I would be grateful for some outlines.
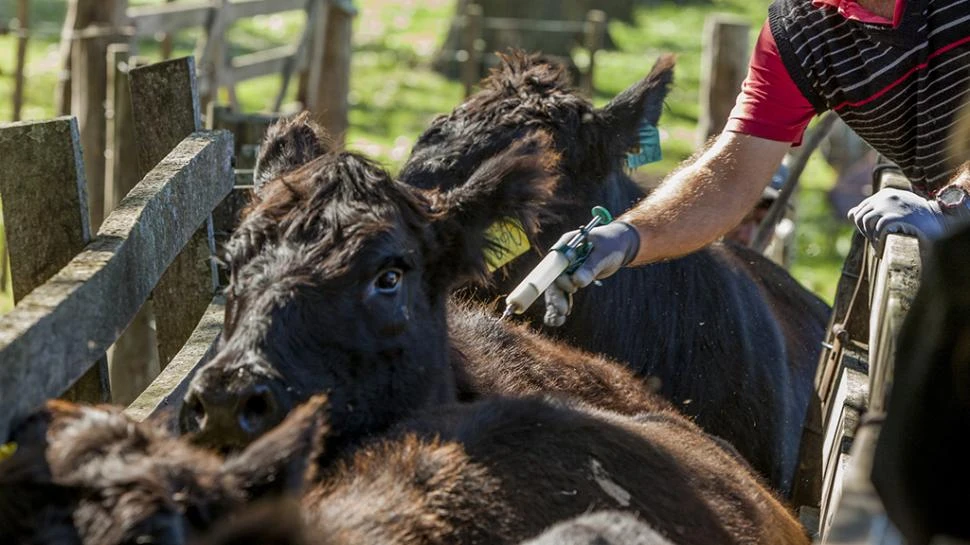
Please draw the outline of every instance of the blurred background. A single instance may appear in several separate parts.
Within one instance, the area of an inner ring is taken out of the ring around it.
[[[461,17],[455,17],[467,10],[468,0],[356,0],[352,29],[347,116],[346,147],[372,155],[394,173],[407,158],[413,142],[434,116],[448,112],[463,100],[465,90],[460,75]],[[526,17],[538,20],[585,20],[590,8],[602,9],[607,15],[601,50],[597,50],[592,78],[592,100],[599,106],[645,75],[660,52],[674,52],[678,57],[675,82],[660,123],[664,160],[641,167],[636,178],[648,185],[654,184],[697,150],[702,60],[702,39],[706,19],[713,14],[731,14],[750,25],[748,44],[752,44],[766,16],[769,0],[605,0],[598,2],[518,1],[480,0],[485,17]],[[857,199],[866,174],[838,157],[853,145],[851,139],[824,143],[808,164],[795,200],[795,232],[791,255],[791,273],[809,288],[831,303],[842,261],[849,248],[850,225],[843,219],[845,206]],[[55,116],[58,82],[64,68],[59,36],[68,10],[68,0],[0,0],[0,123],[12,120],[20,38],[25,37],[22,101],[18,101],[19,118],[29,120]],[[243,55],[289,44],[305,30],[306,16],[302,10],[239,19],[226,31],[224,45],[229,55]],[[245,80],[236,85],[232,97],[222,88],[215,98],[220,103],[234,102],[242,113],[272,112],[282,85],[279,74]],[[137,40],[137,54],[149,60],[194,53],[203,30],[191,29]],[[539,38],[541,32],[520,32],[517,36],[500,38],[485,34],[489,42],[530,41],[569,58],[576,74],[585,74],[591,59],[581,37],[557,42]],[[300,85],[288,85],[279,111],[296,109]],[[12,306],[8,279],[0,297],[0,312]],[[166,3],[161,0],[129,0],[130,8]],[[832,192],[840,175],[852,190]],[[21,22],[23,8],[28,16]]]

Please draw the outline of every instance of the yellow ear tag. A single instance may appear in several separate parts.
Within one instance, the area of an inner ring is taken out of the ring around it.
[[[7,459],[11,457],[16,452],[17,448],[17,444],[12,442],[6,444],[0,445],[0,463]]]
[[[491,225],[485,232],[486,238],[496,246],[485,248],[484,255],[489,272],[494,272],[529,250],[531,246],[525,231],[520,222],[513,218],[502,218]]]

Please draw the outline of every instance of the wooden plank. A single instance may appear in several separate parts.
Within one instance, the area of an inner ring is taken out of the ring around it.
[[[708,139],[722,131],[733,108],[742,83],[747,73],[749,58],[749,23],[744,19],[724,14],[715,14],[706,19],[703,34],[702,65],[701,70],[700,114],[697,131],[697,147],[703,147]]]
[[[246,18],[294,10],[303,10],[306,6],[306,0],[245,0],[241,1],[228,3],[228,16],[231,21]]]
[[[871,307],[869,355],[871,410],[885,411],[886,397],[891,386],[898,334],[918,289],[921,275],[921,258],[918,240],[911,235],[891,234],[886,237],[881,260],[875,273]]]
[[[281,87],[273,104],[272,111],[277,112],[281,110],[282,103],[288,91],[291,79],[294,73],[306,65],[305,61],[308,57],[308,50],[312,41],[314,29],[314,22],[317,18],[319,12],[326,7],[322,5],[327,0],[307,0],[305,9],[306,23],[299,39],[293,56],[285,62],[280,74],[281,80]]]
[[[309,80],[310,109],[316,113],[322,125],[339,144],[343,142],[348,126],[349,106],[347,100],[349,91],[351,48],[353,14],[331,6],[326,17],[326,30],[323,36],[315,35],[314,40],[325,40],[323,63],[315,67],[311,65],[311,72]]]
[[[71,68],[72,74],[71,111],[78,119],[86,173],[89,214],[92,231],[96,231],[104,218],[105,156],[106,134],[104,105],[107,98],[106,65],[107,48],[110,43],[121,41],[120,36],[112,36],[110,32],[76,40],[72,52]],[[77,0],[79,28],[97,27],[117,28],[124,13],[120,0]]]
[[[21,112],[23,104],[24,78],[24,73],[26,62],[26,58],[29,35],[29,7],[28,0],[18,0],[17,16],[19,35],[17,41],[16,62],[14,72],[14,88],[12,100],[13,107],[12,116],[12,121],[19,121],[21,118]]]
[[[0,438],[7,435],[10,422],[51,397],[59,395],[100,357],[137,312],[162,274],[191,237],[196,228],[232,188],[231,136],[224,132],[194,134],[182,142],[130,192],[120,205],[105,221],[97,237],[50,280],[27,295],[15,309],[0,319],[0,416]],[[98,317],[93,320],[78,319],[85,316]]]
[[[71,114],[71,96],[72,92],[71,71],[71,59],[74,40],[60,40],[58,48],[58,79],[55,91],[55,109],[56,115],[62,116]],[[77,0],[70,0],[67,5],[67,10],[62,28],[62,35],[70,35],[79,29],[78,4]]]
[[[827,418],[825,427],[826,433],[823,445],[822,458],[825,463],[823,467],[823,474],[827,474],[830,470],[829,464],[833,459],[833,451],[848,451],[848,447],[854,434],[859,417],[866,407],[868,400],[868,378],[866,374],[847,368],[843,368],[840,374],[831,411]]]
[[[237,83],[263,76],[282,73],[287,62],[300,62],[295,57],[299,47],[289,45],[269,49],[235,57],[231,60],[229,73],[225,77],[226,83]]]
[[[128,77],[130,61],[128,44],[112,44],[108,49],[108,74],[109,96],[106,105],[107,136],[105,206],[106,213],[110,213],[139,180],[143,174],[138,164],[133,119],[134,115],[132,108]]]
[[[571,33],[583,33],[587,27],[585,21],[574,21],[560,20],[560,21],[536,19],[526,19],[495,17],[486,17],[483,21],[483,28],[489,30],[536,32]]]
[[[74,118],[61,117],[50,121],[16,123],[0,128],[0,194],[3,200],[3,214],[10,260],[14,301],[18,301],[61,269],[79,252],[90,239],[90,231],[78,126]]]
[[[149,417],[176,416],[189,382],[197,369],[209,361],[216,352],[218,340],[222,330],[225,308],[224,298],[217,296],[210,304],[199,323],[186,343],[165,369],[125,411],[127,415],[138,421],[142,421]],[[168,421],[174,425],[176,419],[171,417]]]
[[[153,37],[157,34],[170,33],[189,28],[204,27],[209,23],[210,10],[214,9],[217,3],[212,1],[170,4],[135,7],[127,10],[128,19],[135,29],[135,37]],[[239,19],[300,9],[304,8],[305,0],[245,0],[228,3],[225,16],[231,22]]]
[[[3,210],[11,267],[14,301],[18,302],[28,293],[49,279],[78,253],[91,238],[78,128],[75,118],[60,118],[50,121],[10,125],[0,130],[0,193],[4,200]],[[100,360],[96,367],[82,377],[68,394],[69,399],[88,402],[105,402],[111,400],[106,361]]]
[[[138,143],[138,162],[143,171],[151,170],[180,140],[202,128],[199,98],[195,75],[195,60],[191,57],[183,57],[132,69],[129,74],[132,105],[135,113],[135,130]]]
[[[225,8],[229,0],[215,0],[214,12],[207,25],[204,39],[197,44],[196,55],[199,59],[198,73],[199,81],[199,92],[201,103],[205,105],[216,100],[220,86],[223,82],[223,74],[226,64],[225,30],[232,24],[228,19],[228,12]]]
[[[878,425],[871,424],[858,429],[841,485],[841,493],[830,507],[830,519],[820,543],[834,545],[902,545],[903,541],[886,516],[881,502],[870,480],[873,456],[880,429]]]
[[[201,128],[201,114],[193,57],[183,57],[132,70],[130,78],[140,165],[144,168],[154,164],[187,135]],[[211,259],[214,249],[210,214],[195,223],[196,233],[159,281],[152,296],[155,315],[159,357],[162,368],[172,359],[190,335],[212,298],[216,285],[216,271]]]
[[[146,65],[142,59],[130,55],[130,48],[125,44],[114,44],[108,47],[109,100],[106,107],[108,135],[105,201],[106,212],[110,213],[147,172],[142,170],[138,163],[135,133],[128,74],[133,67]],[[154,325],[154,313],[149,300],[108,351],[108,376],[115,368],[112,396],[115,403],[125,403],[135,398],[149,381],[158,374],[160,369]]]
[[[606,13],[600,10],[594,10],[588,12],[584,30],[584,44],[588,52],[589,58],[588,65],[582,76],[581,87],[586,94],[591,97],[594,91],[594,83],[595,59],[598,51],[602,48],[605,41],[607,18]]]
[[[479,4],[471,3],[466,6],[461,25],[461,44],[462,50],[458,52],[458,59],[460,67],[460,72],[466,98],[472,94],[474,87],[481,77],[481,57],[479,53],[483,39],[483,9]]]
[[[167,4],[128,8],[127,14],[130,24],[134,26],[136,38],[153,37],[157,34],[175,32],[183,29],[207,26],[210,11],[215,4],[210,1],[203,2]]]

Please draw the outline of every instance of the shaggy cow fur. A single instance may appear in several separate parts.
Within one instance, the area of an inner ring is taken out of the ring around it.
[[[228,461],[167,435],[152,423],[135,423],[117,409],[81,407],[55,401],[32,418],[13,436],[21,448],[0,466],[0,525],[14,542],[66,545],[181,544],[227,520],[230,528],[220,529],[217,543],[241,543],[243,535],[231,530],[233,523],[252,530],[252,521],[230,517],[252,502],[286,492],[299,494],[305,536],[295,536],[266,527],[259,530],[259,537],[281,543],[295,543],[307,536],[320,545],[379,543],[394,545],[515,544],[558,522],[595,509],[611,508],[629,510],[662,535],[679,544],[808,544],[800,526],[742,465],[692,425],[669,419],[638,419],[538,398],[500,399],[441,407],[398,426],[391,434],[361,447],[351,458],[323,467],[317,465],[327,431],[325,402],[319,396],[293,412],[283,424]],[[281,522],[298,520],[281,514]]]
[[[196,374],[179,418],[184,432],[193,432],[198,442],[219,448],[240,448],[280,420],[291,407],[315,393],[327,392],[332,405],[330,453],[383,430],[422,409],[457,400],[472,400],[491,395],[569,394],[595,406],[630,414],[671,410],[624,366],[545,339],[521,326],[500,322],[477,306],[449,301],[448,292],[457,281],[484,276],[483,249],[490,243],[482,232],[499,214],[514,214],[530,230],[537,224],[542,203],[555,183],[555,155],[548,153],[547,139],[541,133],[522,140],[475,172],[473,183],[449,192],[423,191],[393,181],[385,172],[355,153],[332,151],[264,186],[228,247],[231,277],[222,347],[214,359]],[[273,132],[282,140],[316,134],[300,118],[285,121]]]

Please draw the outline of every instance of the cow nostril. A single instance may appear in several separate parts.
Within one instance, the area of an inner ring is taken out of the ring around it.
[[[250,434],[257,434],[261,433],[276,423],[272,420],[276,411],[277,404],[270,389],[265,386],[257,386],[249,396],[242,402],[239,417],[239,425],[246,432]]]
[[[249,416],[262,417],[269,411],[269,405],[264,395],[258,395],[249,398],[245,403],[243,411],[245,415]]]

